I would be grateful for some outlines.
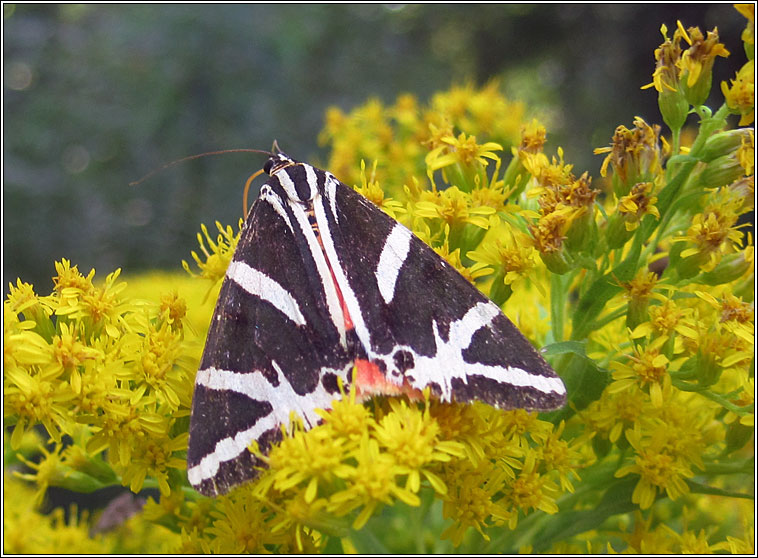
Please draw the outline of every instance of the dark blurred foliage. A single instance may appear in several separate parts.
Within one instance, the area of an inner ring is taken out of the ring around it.
[[[479,85],[498,76],[506,93],[548,116],[549,152],[561,144],[578,174],[588,169],[596,178],[602,157],[592,155],[592,147],[607,145],[617,124],[631,125],[635,114],[659,124],[656,92],[639,88],[652,80],[654,49],[661,43],[660,24],[666,23],[671,34],[678,21],[707,30],[716,26],[732,57],[718,60],[713,84],[731,78],[746,59],[739,38],[746,21],[730,4],[446,5],[222,5],[66,5],[4,4],[3,289],[18,276],[48,293],[55,259],[70,258],[85,274],[94,266],[100,277],[120,266],[130,273],[149,268],[180,269],[180,260],[188,258],[201,222],[235,224],[242,213],[241,191],[246,177],[262,165],[262,156],[237,154],[193,160],[164,170],[135,188],[127,185],[153,169],[182,156],[231,147],[270,148],[274,138],[292,156],[313,161],[326,159],[316,142],[326,107],[336,105],[347,111],[373,96],[391,104],[399,93],[412,92],[424,103],[434,91],[469,80]]]

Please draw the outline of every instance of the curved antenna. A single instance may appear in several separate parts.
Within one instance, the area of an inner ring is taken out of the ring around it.
[[[257,177],[262,174],[263,174],[264,170],[260,169],[253,174],[247,179],[244,190],[243,197],[243,215],[247,216],[249,210],[248,207],[248,194],[252,181]]]
[[[159,172],[183,162],[203,157],[231,153],[238,153],[242,152],[247,153],[260,153],[268,155],[270,157],[274,155],[274,152],[254,149],[238,148],[240,149],[231,149],[214,151],[188,156],[175,160],[155,169],[136,181],[130,182],[129,185],[134,186],[138,185]],[[278,146],[275,140],[274,144],[274,148],[278,149]]]

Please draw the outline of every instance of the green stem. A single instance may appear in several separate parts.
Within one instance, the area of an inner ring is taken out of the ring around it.
[[[740,416],[753,412],[754,405],[748,406],[739,406],[732,403],[722,396],[698,385],[683,381],[672,379],[672,385],[682,391],[696,392],[705,397],[717,403],[726,409]]]
[[[711,463],[706,465],[704,473],[706,475],[718,475],[741,474],[752,473],[754,469],[754,458],[750,458],[740,463]]]
[[[570,278],[555,274],[551,274],[551,297],[550,301],[551,309],[551,324],[554,342],[558,342],[563,341],[563,336],[564,332],[567,291],[566,285]]]

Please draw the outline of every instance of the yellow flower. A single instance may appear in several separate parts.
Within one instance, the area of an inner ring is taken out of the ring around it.
[[[657,201],[657,197],[651,195],[654,187],[652,182],[636,183],[628,195],[624,196],[619,200],[618,209],[619,213],[624,216],[626,230],[631,231],[635,230],[645,215],[652,215],[659,219],[660,214],[655,204]]]
[[[450,489],[443,499],[443,516],[453,520],[453,524],[448,527],[442,534],[443,539],[449,538],[455,546],[460,545],[468,528],[474,527],[486,541],[490,537],[483,531],[491,517],[501,523],[507,523],[516,513],[508,510],[500,503],[494,503],[493,498],[503,489],[506,478],[498,468],[489,462],[482,462],[477,468],[468,467],[457,472],[456,477],[447,479],[447,483]]]
[[[728,57],[730,52],[719,42],[718,31],[715,27],[705,38],[699,28],[691,27],[686,31],[680,21],[677,21],[677,31],[690,46],[682,55],[678,62],[683,88],[688,101],[694,106],[699,106],[703,104],[710,93],[713,64],[717,56]]]
[[[414,216],[423,217],[429,219],[440,220],[454,231],[469,223],[484,229],[489,227],[489,216],[494,214],[495,210],[490,207],[473,207],[471,196],[454,186],[453,186],[441,192],[430,192],[414,205]]]
[[[398,476],[405,475],[409,472],[407,467],[398,463],[390,454],[381,452],[378,441],[367,436],[361,440],[360,447],[355,451],[356,465],[344,476],[348,482],[348,487],[330,496],[328,509],[337,515],[344,515],[359,507],[363,507],[353,523],[353,529],[361,529],[380,504],[390,504],[395,498],[411,506],[418,506],[421,500],[409,487],[403,488],[397,485],[396,480]]]
[[[630,444],[634,448],[636,455],[634,463],[620,468],[615,472],[615,477],[622,477],[633,473],[641,476],[632,494],[632,502],[637,503],[643,510],[649,508],[653,503],[659,492],[665,491],[670,499],[675,500],[690,491],[684,479],[691,478],[695,475],[688,466],[668,451],[667,444],[670,440],[665,434],[665,425],[661,424],[651,436],[643,436],[640,428],[626,431],[626,437]]]
[[[523,126],[521,130],[521,141],[518,148],[514,148],[514,151],[530,153],[534,154],[542,152],[546,139],[546,130],[544,126],[535,119]]]
[[[721,300],[717,299],[709,293],[702,291],[695,291],[696,295],[705,301],[717,311],[719,315],[719,323],[724,325],[727,330],[739,337],[746,342],[751,344],[754,340],[754,303],[748,303],[730,293],[727,292]]]
[[[735,4],[734,6],[740,14],[741,14],[747,19],[746,26],[742,33],[741,38],[744,43],[745,49],[749,59],[753,60],[755,43],[755,4]]]
[[[313,502],[318,494],[319,482],[329,482],[335,476],[343,478],[349,475],[352,471],[348,465],[343,464],[346,449],[344,438],[334,436],[332,430],[322,425],[313,429],[307,433],[299,429],[290,437],[286,437],[279,445],[272,448],[268,461],[274,472],[274,487],[282,492],[297,486],[306,486],[305,502]]]
[[[662,174],[662,162],[661,149],[659,144],[660,126],[655,125],[650,126],[641,117],[635,117],[635,126],[632,131],[623,126],[618,126],[614,134],[611,147],[599,148],[594,149],[594,154],[609,153],[602,164],[600,174],[606,177],[609,164],[614,169],[614,191],[619,198],[628,194],[633,185],[642,182],[656,182],[656,178]]]
[[[662,24],[660,30],[665,42],[655,50],[656,68],[652,76],[653,82],[642,87],[644,88],[654,87],[660,94],[668,90],[674,92],[678,90],[678,86],[679,80],[678,71],[676,66],[681,56],[681,49],[679,45],[681,37],[675,34],[674,40],[669,39],[667,35],[668,30],[666,25]]]
[[[753,61],[748,61],[737,73],[730,86],[725,81],[721,82],[721,90],[723,94],[727,105],[731,112],[741,115],[738,126],[746,126],[752,124],[755,116],[754,111],[754,107],[755,93],[754,89],[755,73]]]
[[[530,279],[538,289],[542,289],[541,283],[536,276],[538,253],[533,246],[528,235],[514,228],[503,223],[491,229],[477,249],[467,253],[467,257],[476,262],[474,269],[483,274],[490,274],[495,273],[495,277],[502,277],[502,281],[505,285],[512,286],[521,281]]]
[[[11,439],[11,447],[18,448],[25,431],[40,422],[46,429],[51,438],[57,442],[61,441],[61,434],[70,430],[70,421],[67,402],[73,398],[73,393],[56,380],[58,373],[55,368],[48,368],[49,372],[31,372],[21,367],[7,367],[4,371],[4,411],[6,415],[15,416],[17,421]]]
[[[668,373],[669,359],[656,349],[652,348],[645,350],[635,348],[636,354],[628,356],[628,363],[616,362],[611,363],[615,370],[612,375],[614,382],[607,388],[610,393],[626,392],[638,388],[649,391],[650,399],[657,408],[663,404],[664,397],[671,391],[671,379]]]
[[[671,129],[676,132],[684,125],[689,109],[689,105],[680,87],[679,65],[682,51],[680,45],[681,35],[675,32],[673,40],[668,38],[666,25],[662,25],[660,29],[665,42],[655,50],[656,68],[652,76],[653,82],[642,87],[644,89],[654,86],[659,95],[658,100],[660,109],[664,120]]]
[[[743,201],[738,192],[727,187],[718,189],[710,199],[703,212],[695,215],[692,219],[692,224],[685,235],[674,238],[675,243],[685,241],[694,246],[686,248],[680,252],[681,261],[676,264],[681,276],[688,277],[698,270],[706,271],[712,271],[721,260],[724,255],[735,251],[738,246],[742,244],[743,234],[739,229],[742,225],[736,225],[739,216],[744,210]]]
[[[145,480],[148,476],[156,480],[162,496],[167,496],[172,492],[168,481],[170,473],[169,469],[186,470],[186,460],[184,456],[188,442],[188,432],[173,438],[167,435],[161,436],[153,436],[143,439],[139,439],[136,445],[132,450],[128,466],[123,468],[122,475],[122,484],[129,485],[130,490],[136,493],[141,490]]]
[[[506,486],[503,491],[505,495],[498,503],[509,509],[521,510],[525,513],[535,508],[550,514],[558,513],[558,508],[554,500],[558,490],[556,485],[548,476],[542,475],[538,472],[538,465],[535,452],[527,452],[524,464],[517,477],[511,481],[506,481]],[[509,519],[509,527],[513,529],[516,525],[517,514],[513,513]]]
[[[751,199],[748,203],[752,202],[754,191],[754,170],[755,160],[754,137],[754,132],[751,128],[747,134],[742,136],[741,144],[736,153],[736,157],[744,171],[748,181],[748,186],[751,195],[743,197]]]
[[[161,315],[165,317],[165,322],[170,326],[174,326],[181,329],[183,323],[182,323],[187,313],[187,305],[185,300],[178,295],[176,291],[161,295],[160,308]]]
[[[585,208],[574,208],[567,206],[559,206],[556,210],[540,217],[537,223],[529,224],[529,230],[533,238],[533,242],[547,268],[554,273],[561,274],[566,273],[571,267],[571,261],[563,249],[564,241],[567,237],[567,233],[573,222],[585,214]]]
[[[33,474],[23,474],[17,473],[18,476],[27,480],[32,480],[37,484],[38,488],[34,498],[34,506],[39,507],[42,503],[47,490],[51,486],[59,486],[65,477],[67,471],[61,460],[61,454],[62,446],[57,443],[53,446],[52,451],[43,446],[40,448],[42,455],[42,459],[37,463],[31,462],[23,457],[19,457],[25,464],[36,472]]]
[[[575,438],[571,441],[561,439],[566,425],[564,420],[541,441],[542,445],[535,449],[539,461],[546,467],[547,471],[556,471],[559,476],[560,487],[562,491],[574,492],[572,477],[576,480],[580,479],[577,469],[586,459],[581,450],[587,440],[580,437]]]
[[[648,398],[641,390],[629,390],[622,393],[614,393],[610,390],[605,390],[600,399],[594,402],[582,415],[582,419],[589,425],[587,431],[595,433],[600,437],[606,438],[612,443],[616,443],[628,429],[633,428],[646,409],[645,404]]]
[[[235,234],[230,225],[225,228],[217,221],[216,226],[220,233],[215,241],[211,237],[206,226],[202,223],[201,228],[203,234],[198,233],[197,237],[201,250],[205,257],[204,262],[194,250],[190,253],[201,271],[200,276],[211,281],[213,285],[223,279],[239,240],[239,232]],[[182,265],[189,275],[195,275],[189,268],[189,264],[183,260]],[[238,229],[242,230],[242,221],[240,220]],[[210,249],[210,253],[206,245],[206,241]]]
[[[458,137],[448,136],[441,138],[443,144],[430,152],[426,157],[426,163],[429,170],[434,171],[455,164],[460,164],[466,166],[471,166],[475,163],[487,167],[487,159],[495,160],[499,158],[493,151],[502,151],[502,146],[494,142],[487,142],[481,145],[477,144],[475,136],[467,136],[462,132]]]
[[[394,456],[396,463],[410,469],[406,486],[414,493],[419,491],[421,475],[439,492],[446,493],[447,489],[442,481],[425,466],[432,462],[448,462],[453,455],[461,457],[463,453],[462,445],[456,442],[439,440],[439,426],[431,416],[427,407],[423,413],[410,409],[404,401],[395,399],[389,402],[393,412],[384,416],[376,427],[375,437],[384,448]]]
[[[69,290],[78,291],[78,295],[88,292],[93,288],[92,279],[96,273],[93,268],[86,278],[79,272],[77,264],[71,267],[70,261],[64,258],[59,262],[55,262],[55,268],[58,274],[53,280],[55,289],[59,294],[63,295],[64,291]]]
[[[374,161],[373,169],[369,180],[366,176],[365,169],[365,162],[361,160],[361,172],[360,177],[361,181],[361,185],[354,188],[354,189],[394,219],[398,219],[398,214],[407,212],[405,208],[401,203],[386,196],[384,190],[381,188],[376,180],[376,173],[377,161]]]
[[[214,524],[205,531],[213,537],[212,546],[214,552],[223,554],[234,553],[266,553],[266,545],[282,542],[284,538],[281,534],[273,534],[267,527],[267,520],[270,514],[260,502],[244,497],[244,491],[235,491],[222,498],[216,511],[211,512]]]

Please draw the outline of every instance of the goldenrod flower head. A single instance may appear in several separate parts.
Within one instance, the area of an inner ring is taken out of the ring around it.
[[[365,162],[361,160],[360,186],[355,186],[354,189],[394,219],[398,219],[399,214],[405,213],[406,209],[401,203],[386,196],[384,191],[379,185],[376,179],[377,160],[374,162],[370,178],[366,176],[365,167]]]
[[[447,120],[443,120],[440,123],[428,122],[428,136],[424,143],[428,147],[430,152],[446,147],[446,142],[442,139],[454,137],[454,130],[452,124]]]
[[[186,449],[188,441],[188,432],[172,438],[167,434],[160,436],[152,436],[140,439],[136,446],[131,450],[129,467],[124,467],[122,474],[122,484],[128,484],[131,490],[136,493],[140,491],[147,477],[155,479],[162,495],[167,496],[172,492],[169,483],[170,468],[182,471],[186,470],[186,461],[182,454]]]
[[[359,507],[361,511],[353,522],[353,529],[360,529],[368,520],[379,504],[390,504],[395,498],[416,507],[421,503],[417,495],[408,487],[402,487],[397,484],[397,476],[408,474],[408,468],[398,463],[390,453],[381,452],[378,440],[364,437],[355,453],[356,465],[349,468],[346,478],[349,482],[348,487],[335,493],[330,499],[330,507],[336,515],[344,515]]]
[[[655,338],[663,341],[668,339],[676,333],[684,337],[694,338],[696,334],[696,328],[692,308],[681,308],[674,299],[665,296],[652,293],[653,299],[657,298],[660,304],[652,305],[647,308],[649,320],[636,326],[631,334],[631,338],[639,338],[649,334],[654,334]]]
[[[206,226],[201,224],[202,235],[197,233],[198,243],[205,258],[204,260],[194,251],[190,252],[200,270],[200,276],[208,280],[214,285],[223,279],[239,240],[239,233],[234,233],[231,226],[223,227],[217,220],[216,225],[219,232],[215,242],[211,237]],[[183,260],[182,265],[189,274],[195,276],[189,268],[189,264]],[[243,221],[239,221],[239,230],[241,231]]]
[[[521,141],[517,149],[520,152],[525,152],[534,154],[542,152],[546,139],[546,130],[544,126],[534,118],[532,121],[522,127],[521,132]]]
[[[737,150],[736,157],[744,171],[750,186],[752,187],[752,193],[754,193],[754,176],[755,160],[754,137],[754,130],[750,129],[748,133],[742,136],[740,147]]]
[[[641,476],[632,495],[632,501],[639,504],[642,510],[650,507],[660,492],[664,491],[673,501],[690,491],[685,480],[695,475],[691,468],[692,464],[676,447],[677,440],[673,435],[676,429],[666,429],[666,422],[660,421],[652,430],[643,430],[642,425],[638,423],[633,430],[627,430],[626,436],[636,455],[634,463],[620,468],[615,473],[615,477],[623,477],[633,472]]]
[[[565,163],[563,156],[563,151],[559,146],[558,151],[558,159],[554,156],[550,160],[542,151],[534,152],[524,150],[518,152],[519,157],[526,170],[534,177],[535,181],[539,187],[553,190],[557,190],[575,180],[572,173],[573,165]],[[530,192],[530,196],[535,196],[542,193],[542,189],[535,192]]]
[[[622,287],[627,291],[627,295],[631,301],[640,300],[648,300],[652,292],[658,281],[658,277],[656,273],[644,270],[640,270],[633,280],[622,283]]]
[[[691,27],[686,31],[678,20],[676,33],[680,34],[690,46],[682,55],[678,62],[681,81],[685,94],[690,104],[694,106],[701,106],[707,98],[711,88],[712,70],[716,56],[728,57],[730,53],[719,40],[718,31],[716,27],[704,37],[699,28]]]
[[[751,322],[726,322],[722,327],[707,327],[707,322],[699,324],[696,336],[683,338],[685,348],[695,357],[694,364],[694,369],[699,383],[705,386],[711,385],[718,381],[725,369],[735,366],[744,367],[749,363],[753,355],[753,338],[749,333],[754,327]]]
[[[306,491],[306,503],[314,500],[318,492],[318,486],[319,480],[328,481],[335,475],[342,477],[349,475],[349,469],[341,464],[344,458],[343,454],[344,450],[342,446],[345,442],[343,438],[334,436],[329,428],[318,428],[311,434],[307,434],[301,429],[296,430],[293,437],[286,437],[281,444],[273,448],[268,458],[269,465],[276,471],[274,475],[274,486],[277,490],[284,491],[305,483]]]
[[[631,281],[620,283],[626,293],[628,300],[626,326],[631,329],[635,329],[638,325],[647,320],[648,315],[647,313],[649,301],[658,282],[658,277],[656,273],[641,268]]]
[[[511,482],[506,482],[503,498],[497,502],[508,509],[528,511],[538,509],[550,514],[558,513],[558,508],[554,499],[557,492],[557,486],[548,476],[540,474],[537,470],[539,466],[534,453],[528,453],[524,465],[516,478]],[[516,515],[514,512],[509,519],[509,526],[514,527]]]
[[[63,465],[60,453],[63,447],[57,442],[50,451],[44,445],[40,449],[43,457],[38,463],[30,462],[20,455],[20,459],[29,467],[36,472],[32,474],[16,474],[21,478],[34,481],[38,487],[34,500],[35,506],[39,507],[42,503],[48,487],[60,485],[66,474],[66,469]]]
[[[625,441],[624,435],[626,431],[634,426],[646,410],[646,405],[649,401],[649,397],[642,390],[631,390],[614,393],[606,389],[600,399],[596,401],[582,413],[582,419],[589,425],[588,431],[595,433],[597,437],[604,438],[615,444],[620,440]]]
[[[210,512],[214,520],[212,526],[206,529],[207,533],[213,537],[213,551],[217,553],[266,553],[266,545],[283,542],[284,538],[281,534],[275,533],[263,528],[271,513],[260,502],[244,497],[244,492],[237,491],[229,494],[221,499],[219,509]]]
[[[698,268],[706,272],[712,271],[725,255],[736,251],[743,242],[744,234],[739,230],[740,226],[736,224],[739,216],[744,210],[743,201],[738,192],[727,187],[720,188],[713,194],[703,212],[695,215],[686,235],[675,238],[677,242],[686,242],[690,245],[695,245],[681,251],[680,255],[682,259],[678,264],[679,273],[684,277],[690,276],[694,270]]]
[[[429,170],[433,171],[441,169],[451,165],[458,164],[469,167],[476,163],[482,166],[487,166],[487,159],[497,160],[498,156],[493,152],[503,150],[502,146],[494,142],[487,142],[481,145],[477,144],[475,136],[467,136],[463,132],[456,137],[449,135],[443,136],[440,140],[443,144],[429,152],[426,158],[426,163]]]
[[[544,438],[543,445],[537,449],[537,453],[540,461],[544,463],[546,468],[557,472],[559,476],[560,490],[574,492],[573,480],[580,480],[576,465],[586,461],[585,453],[587,438],[578,437],[570,442],[561,438],[567,423],[562,422]]]
[[[660,407],[663,403],[664,398],[671,389],[671,379],[668,371],[669,359],[656,348],[639,349],[635,348],[635,354],[629,355],[626,362],[616,361],[612,363],[615,370],[612,375],[614,382],[607,388],[610,393],[616,393],[633,391],[637,389],[643,389],[649,392],[651,400],[656,407]]]
[[[647,88],[654,86],[659,93],[663,93],[667,90],[674,92],[678,91],[679,77],[677,68],[677,64],[681,58],[680,36],[675,34],[673,40],[668,38],[667,33],[668,30],[666,25],[662,23],[660,31],[665,41],[655,50],[656,68],[652,76],[653,82],[642,87]]]
[[[530,237],[517,229],[503,223],[489,231],[477,249],[467,253],[467,257],[476,262],[474,268],[483,275],[495,273],[495,277],[501,277],[505,285],[514,285],[522,280],[532,278],[535,285],[541,287],[540,283],[534,275],[538,264],[537,259],[538,253],[532,245]]]
[[[746,26],[741,35],[741,38],[744,44],[744,50],[749,60],[753,60],[755,53],[755,4],[734,4],[736,10],[747,19]]]
[[[645,215],[652,215],[660,219],[660,214],[655,204],[658,201],[656,196],[651,195],[655,187],[652,182],[636,183],[630,191],[628,195],[624,196],[619,200],[618,207],[619,213],[624,216],[625,230],[632,231],[638,227],[640,222]]]
[[[37,296],[32,285],[21,281],[21,279],[17,279],[16,286],[9,282],[9,292],[4,305],[5,313],[5,319],[17,320],[17,314],[23,314],[28,320],[32,320],[36,321],[24,327],[32,328],[38,324],[36,322],[44,323],[49,317],[53,310],[47,305],[43,299]]]
[[[454,186],[440,192],[427,192],[420,201],[415,204],[414,211],[415,216],[436,220],[441,220],[443,224],[450,226],[451,230],[455,231],[468,223],[484,229],[489,227],[489,216],[494,214],[495,210],[490,207],[473,207],[471,196]]]
[[[18,448],[26,429],[41,423],[46,429],[51,438],[57,442],[61,442],[61,432],[68,430],[71,426],[67,403],[73,398],[73,394],[67,389],[55,389],[60,385],[57,379],[57,373],[53,370],[53,375],[45,375],[35,370],[30,371],[24,367],[5,368],[4,398],[5,414],[18,416],[11,440],[11,447]]]
[[[53,279],[55,290],[60,294],[69,289],[78,292],[75,294],[83,294],[90,291],[93,287],[92,282],[95,272],[93,268],[86,278],[79,272],[77,264],[71,267],[70,261],[64,258],[59,262],[55,262],[55,268],[58,274]]]
[[[463,455],[462,443],[441,440],[440,428],[437,422],[431,415],[427,406],[423,413],[410,407],[402,400],[391,400],[390,405],[392,412],[384,416],[376,427],[375,436],[381,445],[391,454],[399,465],[407,467],[409,472],[406,486],[413,492],[418,492],[422,474],[438,493],[446,493],[447,489],[437,475],[433,473],[427,465],[437,462],[449,462],[453,456],[459,457]]]
[[[609,164],[614,169],[614,191],[618,197],[626,196],[633,185],[640,182],[655,182],[662,172],[662,162],[661,149],[659,144],[660,126],[656,125],[650,126],[641,117],[635,117],[635,126],[632,131],[623,126],[617,127],[610,147],[594,149],[594,154],[609,153],[601,166],[601,175],[606,177]]]
[[[517,142],[525,108],[522,102],[510,102],[501,95],[498,81],[492,81],[478,90],[471,84],[451,87],[449,91],[438,93],[433,96],[429,113],[438,115],[436,125],[446,120],[454,127],[474,135],[485,135],[498,138],[513,144]]]
[[[683,125],[688,114],[689,106],[680,84],[680,72],[678,66],[680,62],[682,51],[680,46],[681,36],[676,32],[672,40],[668,38],[666,25],[661,25],[661,32],[665,41],[655,50],[656,68],[652,76],[654,80],[641,88],[655,87],[658,92],[658,104],[665,122],[673,130],[679,130]]]
[[[529,230],[533,239],[533,245],[539,252],[541,258],[549,270],[558,274],[566,273],[572,266],[572,259],[563,248],[569,230],[573,222],[585,215],[586,209],[582,207],[576,208],[562,205],[558,205],[552,212],[541,216],[537,222],[529,225]]]
[[[469,470],[454,483],[450,483],[453,488],[443,500],[443,516],[453,520],[453,524],[448,527],[441,535],[443,539],[448,538],[457,546],[461,544],[464,535],[470,527],[474,527],[486,541],[490,539],[483,529],[488,525],[488,519],[491,517],[506,521],[510,518],[510,513],[503,507],[493,502],[493,497],[501,489],[504,480],[502,476],[497,477],[499,482],[492,482],[494,467],[489,463],[481,465],[478,469]]]
[[[749,61],[738,71],[734,79],[731,80],[731,86],[724,81],[721,82],[721,90],[723,94],[727,105],[731,111],[736,114],[740,114],[739,126],[746,126],[753,123],[755,116],[754,108],[755,94],[754,82],[755,80],[755,71],[753,62]]]
[[[547,157],[541,153],[536,154],[524,153],[523,161],[525,167],[534,178],[538,185],[528,191],[528,198],[538,197],[542,216],[548,214],[563,206],[588,209],[593,203],[599,191],[590,187],[591,179],[586,171],[577,179],[571,171],[574,165],[566,164],[563,158],[563,151],[560,147],[558,151],[559,159],[553,157],[552,162],[548,163]]]

